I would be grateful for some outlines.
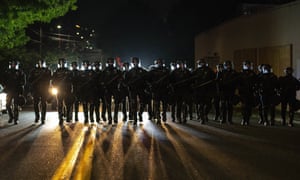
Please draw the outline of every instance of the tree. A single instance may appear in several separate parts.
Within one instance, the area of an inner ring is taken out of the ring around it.
[[[77,0],[33,0],[29,1],[19,0],[0,0],[0,30],[1,34],[0,39],[0,49],[10,49],[16,47],[21,46],[25,44],[29,41],[29,37],[26,36],[25,30],[28,25],[38,22],[49,23],[53,19],[57,17],[63,16],[70,10],[76,10],[76,4]]]

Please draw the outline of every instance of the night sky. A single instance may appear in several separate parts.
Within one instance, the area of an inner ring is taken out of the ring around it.
[[[123,61],[127,61],[130,57],[137,56],[144,60],[144,64],[151,64],[155,58],[162,57],[168,62],[178,59],[186,60],[190,65],[194,59],[194,37],[198,33],[221,23],[237,15],[237,8],[242,2],[251,3],[271,3],[280,4],[284,2],[290,2],[291,0],[236,0],[212,0],[208,1],[184,0],[109,0],[105,1],[93,0],[78,0],[77,4],[78,8],[77,11],[68,13],[64,18],[69,22],[79,23],[83,26],[95,28],[97,36],[97,47],[103,50],[106,55],[113,56],[120,56]]]

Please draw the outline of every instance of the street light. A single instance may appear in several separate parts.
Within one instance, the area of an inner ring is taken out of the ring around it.
[[[61,25],[57,25],[58,33],[58,39],[59,37],[58,43],[59,41],[58,45],[58,48],[61,48],[61,42],[60,31],[62,27]]]

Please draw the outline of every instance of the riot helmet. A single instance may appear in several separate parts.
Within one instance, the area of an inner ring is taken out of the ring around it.
[[[172,71],[176,69],[176,63],[175,62],[171,62],[170,65],[170,70]]]
[[[251,61],[247,60],[246,59],[243,63],[243,65],[242,69],[244,70],[248,70],[253,69]]]
[[[86,61],[83,61],[81,66],[82,70],[87,70],[91,68],[90,66],[90,62],[88,60],[84,60]]]
[[[262,68],[262,73],[265,74],[271,73],[271,65],[268,64],[264,64]]]
[[[94,70],[97,69],[101,69],[101,63],[99,61],[95,61],[93,64],[93,68]]]
[[[19,69],[19,61],[15,60],[11,60],[9,63],[9,69]]]
[[[76,61],[72,61],[74,62],[71,62],[71,70],[78,69],[78,63]]]
[[[46,68],[46,61],[41,59],[39,60],[38,61],[36,65],[37,68]]]
[[[222,72],[224,68],[224,65],[220,63],[221,64],[217,64],[216,67],[217,72]]]
[[[131,59],[131,63],[133,67],[138,67],[140,64],[140,59],[137,57],[132,57]]]
[[[232,69],[232,62],[230,60],[226,60],[223,64],[225,70],[229,70]]]
[[[157,58],[159,59],[154,60],[154,65],[158,67],[165,65],[164,64],[164,63],[162,58]]]
[[[58,68],[65,68],[67,66],[66,61],[64,58],[59,58],[58,63]]]
[[[177,60],[176,64],[176,68],[179,69],[185,69],[186,68],[186,64],[181,60]]]
[[[197,60],[197,68],[201,68],[207,66],[207,64],[205,60],[206,59],[200,58],[202,59]]]
[[[284,71],[286,75],[292,75],[294,70],[293,69],[292,67],[287,67],[287,69],[286,67]]]
[[[124,62],[122,66],[122,70],[124,71],[128,71],[130,68],[130,64],[128,62]]]
[[[107,57],[106,66],[109,67],[115,66],[115,59],[111,57],[109,57],[108,59]]]

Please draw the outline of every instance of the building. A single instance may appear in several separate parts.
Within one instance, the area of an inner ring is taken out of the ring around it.
[[[295,70],[295,74],[298,78],[300,74],[300,1],[295,1],[290,3],[266,9],[262,12],[260,11],[256,13],[247,13],[237,18],[233,19],[202,33],[198,34],[195,38],[195,59],[206,58],[211,67],[215,67],[214,65],[225,60],[233,60],[236,71],[237,70],[241,69],[242,60],[251,60],[256,68],[257,64],[268,63],[272,65],[273,71],[277,76],[283,75],[283,70],[288,66],[292,66]]]

